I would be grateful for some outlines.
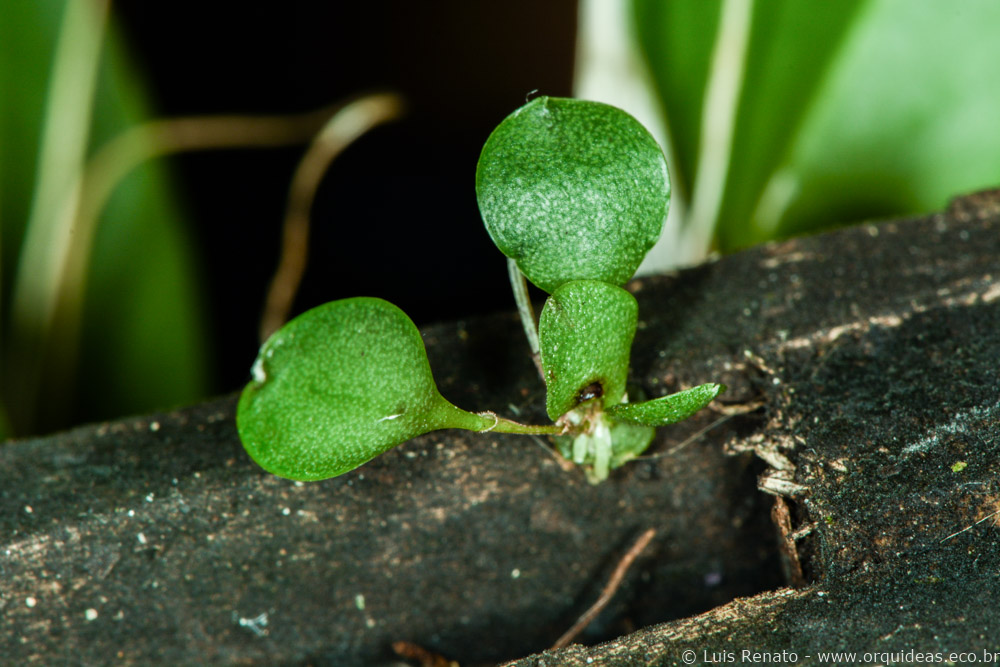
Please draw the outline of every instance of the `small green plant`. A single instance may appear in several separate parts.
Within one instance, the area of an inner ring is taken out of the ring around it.
[[[325,479],[350,471],[399,444],[424,433],[446,428],[553,436],[561,455],[584,467],[592,483],[606,479],[610,470],[641,454],[651,443],[655,427],[682,421],[708,404],[725,388],[714,382],[645,402],[628,403],[626,381],[638,310],[635,298],[622,288],[660,234],[668,210],[670,191],[665,159],[655,140],[634,118],[612,106],[580,100],[538,97],[513,113],[494,130],[481,153],[476,176],[477,197],[487,231],[508,260],[515,296],[533,354],[547,388],[546,411],[553,425],[525,425],[502,418],[492,412],[471,413],[454,406],[438,392],[418,329],[399,308],[381,299],[363,297],[330,302],[300,315],[271,336],[262,346],[238,405],[237,424],[244,447],[257,463],[275,475],[303,481]],[[524,278],[550,294],[536,326]]]

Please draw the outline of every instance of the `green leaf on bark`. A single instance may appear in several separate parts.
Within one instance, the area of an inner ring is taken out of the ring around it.
[[[655,140],[643,126],[626,112],[605,104],[574,99],[538,97],[508,116],[491,134],[482,151],[477,168],[476,185],[480,210],[489,234],[501,252],[514,259],[529,281],[550,293],[567,281],[589,279],[621,285],[628,281],[659,236],[668,212],[670,190],[665,157]]]
[[[262,468],[282,477],[306,481],[325,479],[350,471],[408,439],[441,428],[487,429],[495,420],[460,410],[442,397],[435,385],[420,333],[411,320],[397,307],[381,299],[363,297],[330,302],[306,312],[285,325],[265,342],[253,367],[253,379],[245,388],[238,404],[237,425],[245,449]]]
[[[613,419],[624,422],[630,422],[654,427],[668,425],[685,420],[707,405],[720,393],[725,390],[725,386],[717,383],[708,383],[670,395],[647,401],[636,403],[619,404],[608,408],[607,412]]]
[[[600,397],[604,406],[617,404],[624,395],[631,348],[636,329],[638,308],[635,298],[623,289],[600,281],[571,281],[556,289],[546,302],[540,315],[539,330],[541,362],[547,387],[546,412],[553,421],[586,400]]]

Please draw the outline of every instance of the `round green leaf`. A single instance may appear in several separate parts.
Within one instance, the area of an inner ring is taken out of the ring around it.
[[[615,405],[608,409],[608,413],[615,419],[653,427],[662,426],[685,420],[707,405],[720,393],[725,390],[725,386],[717,383],[708,383],[656,399],[642,402]]]
[[[554,420],[584,401],[600,396],[604,406],[617,404],[624,395],[632,341],[636,331],[638,306],[634,297],[623,289],[600,281],[571,281],[556,289],[547,300],[540,316],[539,329],[541,362],[547,387],[546,408],[549,417]]]
[[[476,177],[477,199],[487,230],[501,252],[512,258],[530,281],[551,294],[563,282],[586,279],[621,285],[629,280],[661,232],[667,214],[670,190],[665,159],[656,141],[640,123],[620,109],[600,103],[562,98],[538,97],[511,114],[492,132],[480,156]]]
[[[245,449],[261,467],[279,476],[305,481],[324,479],[352,470],[396,445],[421,434],[443,428],[486,429],[495,421],[460,410],[444,399],[435,386],[419,330],[399,308],[383,300],[363,297],[331,302],[308,311],[285,325],[264,343],[253,367],[253,380],[244,388],[238,405],[237,426]]]

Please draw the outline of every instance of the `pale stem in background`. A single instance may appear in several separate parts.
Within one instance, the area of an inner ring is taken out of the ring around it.
[[[377,125],[399,118],[403,108],[402,100],[398,96],[386,93],[367,96],[346,105],[333,115],[312,142],[294,174],[284,218],[282,252],[280,262],[269,288],[260,325],[259,334],[262,342],[283,325],[287,319],[307,264],[310,214],[316,191],[324,174],[333,160],[348,146]]]
[[[41,143],[34,194],[12,292],[11,327],[12,346],[8,366],[4,369],[5,397],[13,417],[20,411],[22,402],[31,407],[38,385],[37,375],[19,373],[21,366],[36,368],[41,366],[41,349],[36,343],[38,334],[50,329],[55,316],[57,292],[61,271],[73,239],[65,222],[64,211],[76,209],[80,192],[73,186],[83,169],[89,134],[102,43],[110,5],[109,0],[94,0],[89,2],[66,2],[56,47],[41,131]]]
[[[697,170],[693,180],[693,190],[689,216],[684,225],[683,245],[693,252],[701,251],[707,253],[715,233],[724,195],[729,168],[738,106],[745,73],[745,65],[753,12],[753,0],[723,0],[703,106]]]

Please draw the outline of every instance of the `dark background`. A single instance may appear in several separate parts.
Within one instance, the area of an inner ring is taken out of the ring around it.
[[[492,129],[533,91],[564,96],[571,93],[576,24],[576,0],[485,3],[452,0],[425,3],[400,0],[376,3],[183,3],[143,2],[114,4],[116,19],[149,89],[155,115],[299,113],[381,89],[403,94],[409,107],[404,120],[375,129],[344,152],[326,173],[313,209],[310,261],[293,313],[333,299],[375,295],[395,303],[420,324],[513,308],[503,256],[494,248],[479,219],[473,181],[479,151]],[[305,147],[290,149],[210,151],[170,159],[189,218],[189,234],[203,263],[204,295],[213,332],[215,392],[233,391],[245,382],[258,345],[257,328],[266,289],[278,261],[282,221],[290,179]]]

